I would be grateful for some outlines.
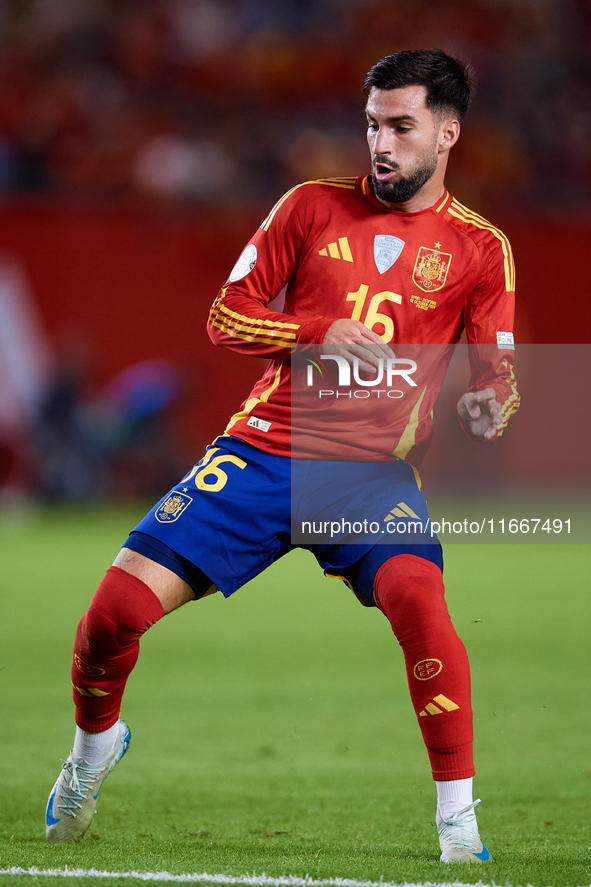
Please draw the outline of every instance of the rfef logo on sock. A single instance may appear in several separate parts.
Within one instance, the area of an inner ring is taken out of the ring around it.
[[[439,659],[429,658],[418,662],[414,667],[413,672],[414,676],[419,680],[424,681],[431,679],[440,673],[443,667],[442,663]]]

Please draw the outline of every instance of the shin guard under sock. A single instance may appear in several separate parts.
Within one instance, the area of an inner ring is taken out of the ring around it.
[[[451,622],[445,601],[442,573],[434,563],[413,555],[403,554],[392,558],[382,565],[375,578],[374,593],[378,605],[387,617],[404,653],[410,693],[431,764],[434,780],[463,780],[474,775],[472,748],[473,739],[469,665],[466,651]]]
[[[72,674],[73,694],[76,707],[76,724],[83,730],[93,733],[104,731],[113,725],[119,717],[122,696],[127,679],[137,660],[139,653],[139,642],[141,635],[165,614],[159,599],[144,582],[117,567],[110,567],[95,594],[89,609],[78,625],[75,640]]]

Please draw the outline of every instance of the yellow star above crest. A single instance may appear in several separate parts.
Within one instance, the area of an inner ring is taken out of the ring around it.
[[[438,249],[442,248],[441,247],[441,243],[440,242],[436,242],[435,244],[435,248]]]

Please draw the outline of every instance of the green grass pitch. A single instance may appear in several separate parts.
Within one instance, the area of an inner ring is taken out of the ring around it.
[[[256,873],[411,882],[448,882],[581,887],[591,882],[589,644],[591,550],[589,546],[446,546],[448,605],[472,661],[476,739],[478,816],[481,832],[495,859],[491,865],[451,867],[438,863],[434,788],[407,690],[401,652],[380,612],[362,608],[341,582],[322,578],[311,555],[297,551],[225,602],[220,594],[185,607],[158,624],[144,639],[139,663],[129,682],[123,711],[133,735],[130,751],[103,788],[93,828],[77,846],[47,846],[44,836],[44,806],[60,764],[71,748],[73,725],[68,670],[74,631],[96,585],[139,513],[130,507],[41,513],[1,525],[0,666],[0,868],[23,867],[247,874]],[[29,883],[31,876],[2,875],[0,885]],[[32,878],[37,883],[59,883],[52,878]]]

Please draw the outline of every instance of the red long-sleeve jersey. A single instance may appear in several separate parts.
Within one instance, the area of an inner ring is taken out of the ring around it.
[[[335,318],[353,318],[375,331],[400,355],[400,346],[454,345],[465,328],[470,349],[471,375],[469,391],[493,387],[502,406],[499,435],[519,403],[512,368],[514,293],[514,265],[509,242],[503,233],[447,193],[432,207],[415,214],[388,210],[374,197],[369,177],[327,179],[298,185],[280,199],[246,247],[211,308],[208,331],[214,343],[243,353],[271,357],[265,372],[225,431],[273,454],[291,456],[293,346],[320,345]],[[417,467],[431,437],[433,408],[449,357],[448,353],[429,367],[429,379],[417,372],[415,386],[397,404],[383,400],[376,413],[375,404],[366,406],[359,421],[364,430],[361,437],[351,421],[351,411],[332,399],[333,410],[323,432],[316,422],[308,435],[298,426],[298,457],[332,456],[343,459],[404,459]],[[284,312],[270,311],[267,305],[286,287]]]

